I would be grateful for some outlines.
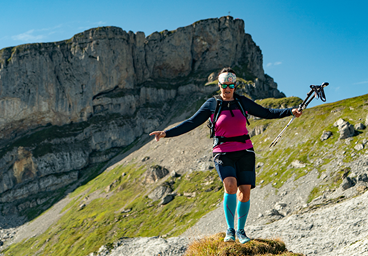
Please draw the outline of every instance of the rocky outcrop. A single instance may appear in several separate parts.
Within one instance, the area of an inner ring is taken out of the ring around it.
[[[157,165],[153,166],[152,166],[146,171],[145,176],[144,183],[147,184],[155,183],[156,182],[164,177],[169,174],[169,171],[165,168],[161,166]]]
[[[339,139],[345,139],[353,136],[355,132],[354,127],[354,126],[350,124],[350,123],[346,121],[341,118],[335,122],[334,125],[336,127],[338,127],[340,135]]]
[[[367,127],[365,125],[361,123],[356,123],[358,124],[354,125],[354,129],[357,130],[363,130]]]
[[[103,246],[97,252],[91,253],[87,256],[114,256],[137,255],[160,255],[165,256],[184,255],[188,245],[191,239],[182,237],[176,237],[165,239],[161,237],[143,237],[141,238],[124,238],[117,241],[112,244],[110,248]]]
[[[216,19],[203,20],[173,31],[156,32],[146,37],[142,32],[128,32],[116,27],[106,27],[91,29],[76,35],[69,40],[51,43],[21,45],[0,50],[0,201],[6,203],[14,202],[15,207],[9,208],[16,212],[24,209],[27,197],[54,190],[75,182],[80,176],[80,170],[96,163],[107,161],[142,135],[147,133],[162,125],[169,115],[173,115],[181,108],[192,105],[198,101],[192,94],[197,93],[199,97],[204,97],[218,89],[216,86],[204,86],[210,73],[218,71],[225,66],[232,66],[239,76],[248,81],[246,90],[253,98],[280,97],[285,96],[277,90],[277,85],[272,78],[264,74],[261,50],[253,41],[250,35],[244,32],[244,21],[229,16]],[[31,206],[43,204],[42,200],[35,199]]]
[[[266,129],[267,127],[267,125],[261,125],[256,127],[255,127],[249,130],[249,136],[251,137],[262,134]]]
[[[270,77],[265,75],[262,66],[262,53],[249,34],[244,33],[244,21],[239,19],[233,20],[230,16],[217,19],[210,19],[197,22],[189,26],[172,31],[155,32],[147,37],[141,32],[128,32],[116,27],[107,27],[92,29],[76,35],[72,39],[54,43],[32,44],[2,49],[0,53],[0,121],[1,139],[11,136],[11,127],[21,130],[50,123],[56,125],[85,121],[106,106],[113,112],[132,114],[137,106],[137,96],[140,105],[152,100],[156,101],[155,93],[159,93],[161,101],[175,97],[176,88],[191,75],[201,73],[208,74],[225,66],[239,67],[239,75],[252,77],[259,92],[264,97],[273,97],[277,92],[276,85]],[[159,90],[151,88],[159,81],[167,81],[166,88]],[[132,95],[117,97],[119,93],[126,94],[130,90],[138,90]],[[105,93],[112,93],[113,97],[98,98]]]
[[[324,131],[320,138],[321,141],[325,141],[326,140],[332,136],[332,132],[330,131]]]

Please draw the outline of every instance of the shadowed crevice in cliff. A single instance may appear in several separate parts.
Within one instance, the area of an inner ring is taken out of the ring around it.
[[[111,92],[115,91],[118,87],[118,85],[113,88],[105,91],[100,92],[96,95],[93,96],[92,99],[93,100],[104,95],[107,95]]]

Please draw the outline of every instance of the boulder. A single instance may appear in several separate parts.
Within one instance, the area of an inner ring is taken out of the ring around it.
[[[184,193],[183,195],[186,197],[192,198],[196,197],[196,192],[191,192],[193,193]]]
[[[345,177],[347,178],[344,178],[342,183],[341,186],[343,190],[349,189],[350,188],[354,186],[355,184],[354,180],[349,177]]]
[[[332,134],[332,132],[330,131],[324,131],[320,138],[321,141],[327,140]]]
[[[274,209],[269,209],[271,210],[266,210],[264,213],[264,222],[267,223],[273,222],[281,219],[285,216],[281,214],[278,210]]]
[[[132,208],[128,208],[130,209],[124,209],[120,212],[123,213],[128,213],[132,211]]]
[[[362,150],[363,148],[364,150],[364,145],[360,143],[356,144],[358,145],[355,145],[354,149],[358,151]]]
[[[280,211],[284,209],[287,205],[288,204],[281,202],[279,202],[275,204],[274,208],[278,211]]]
[[[338,127],[340,135],[339,139],[341,140],[344,139],[351,137],[355,134],[355,131],[353,126],[348,122],[340,118],[340,119],[335,122],[334,125],[336,127]]]
[[[144,183],[148,184],[157,182],[159,180],[166,176],[170,172],[165,168],[164,167],[157,165],[153,165],[155,166],[151,166],[147,171],[145,175],[145,178]]]
[[[346,121],[345,121],[341,118],[340,118],[332,125],[335,127],[339,127],[343,125]]]
[[[363,173],[358,176],[358,181],[364,182],[368,182],[368,177],[367,173]]]
[[[364,130],[366,127],[364,124],[360,123],[356,124],[355,123],[354,129],[357,130]]]
[[[159,186],[153,190],[148,196],[151,200],[156,201],[162,198],[164,195],[168,190],[169,189],[165,186]]]
[[[79,210],[83,210],[86,206],[86,204],[82,203],[83,204],[79,205]]]
[[[173,170],[170,174],[171,177],[174,178],[181,176],[180,175],[174,171]]]
[[[339,139],[345,139],[353,136],[355,133],[354,127],[348,122],[346,122],[346,124],[339,129],[340,135]]]
[[[291,164],[292,167],[297,168],[303,168],[307,165],[306,164],[301,162],[302,161],[296,160],[294,160]]]
[[[143,157],[141,161],[144,162],[150,159],[150,157],[149,156],[145,156],[144,159]]]
[[[270,209],[272,210],[266,210],[264,214],[266,216],[270,217],[274,216],[278,216],[281,215],[281,216],[283,215],[279,213],[279,211],[275,209]]]
[[[166,195],[162,200],[159,205],[165,205],[172,201],[174,199],[174,195]]]

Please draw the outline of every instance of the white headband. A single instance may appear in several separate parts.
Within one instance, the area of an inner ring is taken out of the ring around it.
[[[221,73],[218,78],[218,80],[221,84],[226,82],[230,82],[235,83],[236,81],[236,75],[233,73],[228,72],[226,73]]]

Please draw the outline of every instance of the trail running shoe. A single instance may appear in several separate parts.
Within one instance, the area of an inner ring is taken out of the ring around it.
[[[247,235],[245,233],[244,229],[239,229],[241,230],[237,230],[236,233],[236,234],[238,238],[240,243],[244,244],[250,241],[251,239],[247,237]]]
[[[235,230],[232,228],[228,228],[226,232],[226,235],[224,239],[224,242],[235,241]]]

